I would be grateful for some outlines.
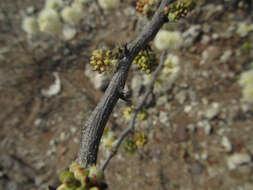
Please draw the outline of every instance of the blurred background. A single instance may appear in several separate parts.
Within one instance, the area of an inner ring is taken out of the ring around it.
[[[154,94],[145,110],[145,117],[137,120],[136,129],[145,133],[148,143],[135,151],[127,152],[127,143],[123,144],[117,155],[113,158],[106,170],[106,178],[110,189],[191,190],[213,189],[218,190],[253,190],[253,184],[253,66],[253,45],[252,0],[218,0],[216,1],[201,1],[195,9],[183,19],[165,24],[151,46],[158,60],[163,47],[159,42],[168,42],[166,46],[168,57],[163,71],[155,86]],[[111,75],[97,73],[92,71],[89,62],[93,50],[102,48],[111,50],[130,42],[135,39],[148,21],[146,12],[136,11],[137,0],[100,0],[96,1],[82,0],[36,0],[0,0],[0,7],[0,190],[45,190],[50,185],[57,186],[59,182],[58,177],[59,172],[65,169],[76,157],[80,141],[80,131],[87,118],[102,96],[109,82]],[[135,106],[145,92],[145,86],[149,80],[149,75],[132,65],[126,86],[132,91],[131,101]],[[120,100],[114,109],[106,128],[113,132],[116,138],[127,126],[128,120],[127,104]],[[98,165],[104,159],[109,151],[101,144]],[[153,0],[152,8],[160,2]],[[150,2],[139,0],[139,4]],[[46,23],[47,19],[51,19],[50,23]]]

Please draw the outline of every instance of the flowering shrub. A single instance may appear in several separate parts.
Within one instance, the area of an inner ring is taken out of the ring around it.
[[[118,7],[120,3],[120,0],[98,0],[99,4],[101,7],[102,8],[105,10],[108,10],[113,9]]]
[[[175,50],[179,49],[182,45],[183,42],[182,37],[180,32],[174,31],[175,32],[164,30],[160,30],[157,34],[154,40],[154,44],[157,49],[160,50]]]
[[[242,92],[243,100],[250,102],[253,102],[253,68],[249,69],[251,70],[245,71],[243,72],[240,77],[239,82],[239,83],[242,88]]]

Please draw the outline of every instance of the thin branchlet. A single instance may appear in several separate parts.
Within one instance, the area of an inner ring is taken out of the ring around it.
[[[174,2],[176,0],[163,0],[160,5],[158,9],[151,20],[138,37],[134,41],[127,45],[127,54],[120,60],[118,69],[116,73],[114,74],[104,95],[94,110],[86,123],[82,129],[82,136],[80,148],[79,153],[77,158],[77,162],[81,163],[85,167],[92,164],[96,164],[99,145],[105,126],[111,113],[117,102],[120,97],[120,94],[124,88],[128,73],[130,67],[135,57],[155,36],[166,20],[164,13],[164,7]]]

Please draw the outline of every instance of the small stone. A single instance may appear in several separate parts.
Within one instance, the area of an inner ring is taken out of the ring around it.
[[[211,132],[212,128],[210,124],[207,120],[203,120],[205,121],[199,121],[197,125],[201,131],[201,129],[204,131],[205,135],[209,135]]]
[[[180,104],[183,104],[185,102],[186,98],[186,91],[180,91],[180,92],[176,94],[175,98],[177,99]]]
[[[207,35],[203,35],[201,40],[201,44],[205,45],[209,44],[209,43],[211,40],[209,36]]]
[[[215,104],[214,102],[211,106],[211,108],[209,108],[206,112],[205,117],[210,120],[214,118],[216,116],[217,116],[220,111],[220,105],[219,104],[215,102]]]
[[[55,79],[54,83],[49,86],[50,87],[46,89],[42,89],[41,91],[41,94],[45,97],[49,98],[56,95],[60,93],[61,89],[61,83],[59,75],[57,72],[54,72],[53,74],[55,78]]]
[[[222,37],[225,39],[230,39],[234,34],[237,28],[235,25],[232,25],[228,27],[228,28],[224,33],[223,35],[222,33]]]
[[[230,59],[232,55],[232,51],[230,50],[226,50],[220,58],[220,61],[223,63],[227,63]]]
[[[212,40],[218,40],[220,38],[219,34],[215,33],[213,33],[212,36]]]
[[[159,115],[159,121],[165,125],[168,126],[170,123],[169,117],[167,112],[165,112],[161,111]]]
[[[71,40],[76,36],[77,32],[75,28],[68,26],[64,26],[63,31],[62,30],[64,40],[68,41]]]
[[[234,154],[228,157],[227,162],[228,167],[230,170],[234,170],[235,169],[239,166],[243,164],[249,164],[251,161],[251,156],[249,154],[245,153],[234,153]]]
[[[76,127],[71,127],[71,129],[70,129],[72,134],[76,133],[77,129]]]
[[[73,142],[75,142],[77,144],[81,143],[80,142],[80,140],[79,139],[75,137],[73,140]]]
[[[65,132],[61,132],[60,137],[60,141],[64,141],[68,138],[67,137]]]
[[[185,47],[189,47],[192,46],[199,36],[201,32],[201,26],[199,25],[194,25],[192,26],[182,34],[184,41],[184,45]]]
[[[34,122],[34,125],[37,127],[39,127],[42,122],[42,119],[41,118],[37,118]]]
[[[232,145],[229,139],[225,136],[223,136],[221,141],[221,145],[223,146],[225,151],[227,152],[231,152],[232,148]]]
[[[186,113],[190,113],[191,109],[192,111],[192,106],[190,105],[186,105],[184,108],[184,112]]]
[[[33,6],[29,6],[28,8],[27,6],[26,12],[29,14],[33,14],[35,11],[35,7]]]

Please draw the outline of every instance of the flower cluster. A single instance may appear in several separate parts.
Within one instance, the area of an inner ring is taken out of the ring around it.
[[[128,106],[130,107],[126,107],[123,112],[123,115],[124,117],[127,121],[130,120],[132,112],[133,112],[134,108],[134,106]]]
[[[80,165],[74,162],[70,165],[69,170],[64,171],[60,174],[59,178],[62,183],[57,189],[58,190],[102,190],[107,188],[107,184],[104,181],[104,175],[102,171],[98,169],[95,165],[89,167],[85,169]]]
[[[138,119],[143,121],[146,120],[147,120],[148,116],[148,115],[147,111],[143,110],[141,111],[137,114]]]
[[[132,135],[130,136],[129,136],[125,139],[124,148],[125,152],[129,153],[130,154],[134,154],[138,149],[137,145],[136,144]]]
[[[64,8],[61,12],[61,16],[62,16],[64,22],[70,25],[74,26],[78,25],[83,17],[83,9],[81,5],[82,4],[74,3],[70,6],[68,6]]]
[[[145,132],[136,132],[134,136],[134,141],[138,148],[139,147],[140,148],[144,146],[147,142],[147,136],[143,133]]]
[[[60,32],[61,32],[62,28],[62,25],[60,17],[58,13],[55,9],[45,9],[41,11],[38,18],[38,22],[40,31],[43,32],[50,34],[54,34],[55,35]]]
[[[136,5],[136,11],[140,12],[143,15],[147,16],[147,18],[152,18],[152,17],[154,14],[156,9],[157,1],[155,0],[138,0],[137,4]]]
[[[139,148],[143,148],[144,146],[147,142],[147,136],[143,133],[145,132],[135,132],[135,134],[133,135],[128,136],[125,141],[124,148],[124,149],[127,153],[134,154],[138,149]]]
[[[171,21],[175,21],[185,17],[188,13],[194,9],[196,5],[196,1],[194,0],[185,0],[181,1],[178,1],[165,8],[164,12],[165,12],[166,15],[168,15],[168,19]]]
[[[146,71],[144,72],[149,73],[153,71],[157,65],[157,63],[156,54],[154,52],[146,50],[141,50],[137,56],[135,58],[133,62],[133,63],[137,65],[137,67],[143,71]]]
[[[181,33],[177,31],[174,31],[160,30],[157,34],[154,40],[154,44],[157,49],[160,50],[175,50],[179,49],[182,46],[183,42]]]
[[[94,50],[90,59],[90,64],[93,68],[94,71],[99,71],[97,72],[102,73],[106,71],[114,71],[116,68],[118,64],[117,54],[110,50],[98,49],[100,50]]]
[[[168,54],[164,62],[164,65],[162,70],[160,74],[157,79],[156,79],[154,88],[154,92],[159,92],[168,90],[177,78],[180,72],[180,65],[179,63],[180,61],[178,56],[173,54]],[[144,76],[144,83],[149,83],[151,79],[151,76],[147,75]]]
[[[243,100],[250,102],[252,102],[253,104],[253,66],[252,64],[252,68],[249,70],[242,73],[239,80],[239,83],[242,88],[242,92]]]
[[[106,129],[104,133],[101,141],[102,145],[105,149],[110,149],[108,150],[112,149],[116,141],[116,138],[114,132],[108,129],[107,131]]]
[[[129,121],[131,117],[132,112],[133,114],[134,109],[135,109],[133,105],[132,106],[126,107],[123,112],[123,115],[126,120]],[[137,115],[137,117],[139,120],[143,120],[142,121],[147,119],[148,118],[148,114],[145,110],[141,110]]]
[[[102,9],[106,10],[110,10],[114,9],[118,7],[120,3],[120,0],[98,0],[98,2]]]
[[[57,35],[62,32],[63,34],[64,39],[68,40],[73,38],[75,36],[76,32],[76,31],[74,27],[81,23],[80,22],[84,15],[83,6],[83,1],[75,1],[69,5],[65,2],[62,0],[46,0],[45,3],[44,7],[40,12],[37,18],[35,15],[31,16],[27,16],[23,18],[22,26],[23,30],[30,36],[33,36],[41,32],[56,36]],[[69,32],[71,32],[71,35],[69,35]],[[67,29],[67,31],[64,30]],[[70,27],[65,27],[68,26]]]

